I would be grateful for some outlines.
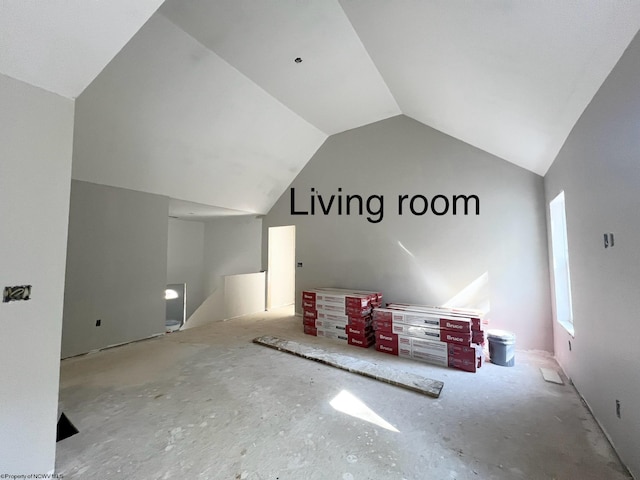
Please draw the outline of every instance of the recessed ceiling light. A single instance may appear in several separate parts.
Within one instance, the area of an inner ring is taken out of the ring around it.
[[[302,60],[300,57],[296,57],[298,58],[295,58],[294,62],[299,64],[300,62],[301,64]]]

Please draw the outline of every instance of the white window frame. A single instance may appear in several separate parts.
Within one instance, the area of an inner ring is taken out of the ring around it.
[[[549,203],[550,213],[551,241],[552,251],[553,281],[555,309],[556,321],[562,325],[571,335],[575,335],[571,291],[568,242],[565,205],[565,196],[563,190]]]

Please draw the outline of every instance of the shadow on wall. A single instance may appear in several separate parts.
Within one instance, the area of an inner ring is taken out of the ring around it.
[[[490,310],[489,273],[486,271],[475,279],[444,303],[440,306],[452,308],[467,308],[481,311],[486,315]],[[420,270],[423,280],[427,284],[433,284],[434,287],[441,288],[443,284],[444,279],[433,271],[427,271],[418,261],[415,255],[398,239],[397,243],[401,250],[409,256],[413,264]]]
[[[482,311],[486,316],[490,311],[489,282],[489,272],[484,272],[441,306],[455,308],[467,308]]]

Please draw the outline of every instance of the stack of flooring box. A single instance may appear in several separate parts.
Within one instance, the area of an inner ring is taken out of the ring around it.
[[[319,336],[345,341],[352,345],[367,348],[375,343],[375,337],[372,326],[372,309],[382,304],[382,294],[378,292],[360,291],[332,288],[316,288],[303,291],[302,298],[304,333]]]
[[[376,349],[382,352],[472,372],[476,371],[482,364],[484,338],[482,313],[470,310],[403,304],[388,304],[386,308],[374,308],[373,314],[376,343]]]

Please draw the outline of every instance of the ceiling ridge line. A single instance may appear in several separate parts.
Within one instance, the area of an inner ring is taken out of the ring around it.
[[[261,86],[215,51],[207,46],[168,17],[159,11],[155,13],[160,16],[193,40],[208,51],[214,55],[224,63],[247,80],[253,85],[295,116],[324,135],[326,140],[330,135],[319,127],[302,116],[297,112],[293,110]]]

